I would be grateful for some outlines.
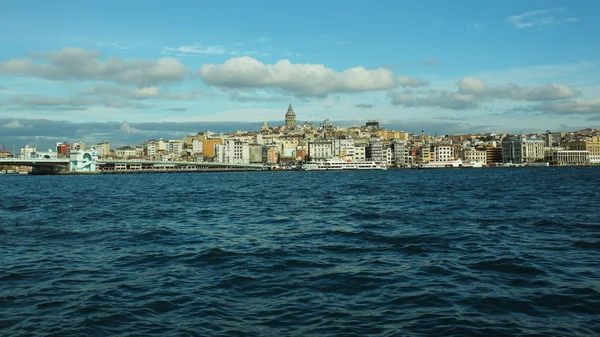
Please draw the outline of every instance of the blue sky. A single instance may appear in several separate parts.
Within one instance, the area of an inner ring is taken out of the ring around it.
[[[72,123],[102,123],[111,121],[135,123],[194,123],[212,121],[235,121],[250,122],[282,120],[289,102],[293,103],[299,120],[364,120],[374,118],[408,128],[437,121],[434,132],[454,131],[513,132],[521,130],[568,129],[600,126],[600,24],[596,18],[600,5],[599,1],[343,1],[286,1],[95,1],[56,1],[3,1],[0,15],[0,119],[9,121],[0,128],[5,137],[18,137],[19,131],[34,125],[27,120],[68,121]]]

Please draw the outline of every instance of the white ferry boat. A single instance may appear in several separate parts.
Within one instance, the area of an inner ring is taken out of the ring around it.
[[[303,170],[320,170],[324,171],[331,170],[387,170],[387,166],[381,162],[369,161],[363,161],[349,162],[342,160],[328,160],[326,161],[320,161],[308,162],[303,165]]]
[[[418,164],[416,168],[479,168],[483,167],[483,162],[464,162],[460,159],[452,161],[438,161],[422,163]]]

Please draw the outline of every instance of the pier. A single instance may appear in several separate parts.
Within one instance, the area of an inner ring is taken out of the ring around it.
[[[97,160],[94,165],[84,165],[85,169],[78,169],[82,166],[65,158],[43,159],[32,159],[2,158],[0,161],[0,166],[4,165],[9,166],[28,166],[32,167],[31,174],[82,174],[105,173],[154,173],[177,172],[200,172],[223,171],[258,171],[268,169],[261,164],[233,164],[206,162],[170,161],[128,160]],[[87,169],[91,167],[95,167],[95,169]]]

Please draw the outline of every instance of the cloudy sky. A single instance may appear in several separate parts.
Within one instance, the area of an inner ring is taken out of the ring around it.
[[[223,131],[245,127],[259,128],[263,120],[279,123],[291,101],[300,120],[319,121],[326,118],[347,123],[378,119],[385,125],[412,132],[425,128],[428,133],[469,132],[511,132],[599,127],[600,121],[600,23],[597,19],[600,2],[539,0],[521,1],[345,1],[343,7],[336,1],[111,1],[22,1],[3,2],[0,14],[0,122],[0,142],[7,145],[82,139],[89,143],[104,140],[120,144],[157,137],[170,138],[208,129]]]

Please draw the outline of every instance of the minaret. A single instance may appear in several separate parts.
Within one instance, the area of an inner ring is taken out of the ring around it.
[[[296,126],[296,116],[291,103],[290,103],[286,114],[285,115],[285,123],[286,129],[294,129]]]

